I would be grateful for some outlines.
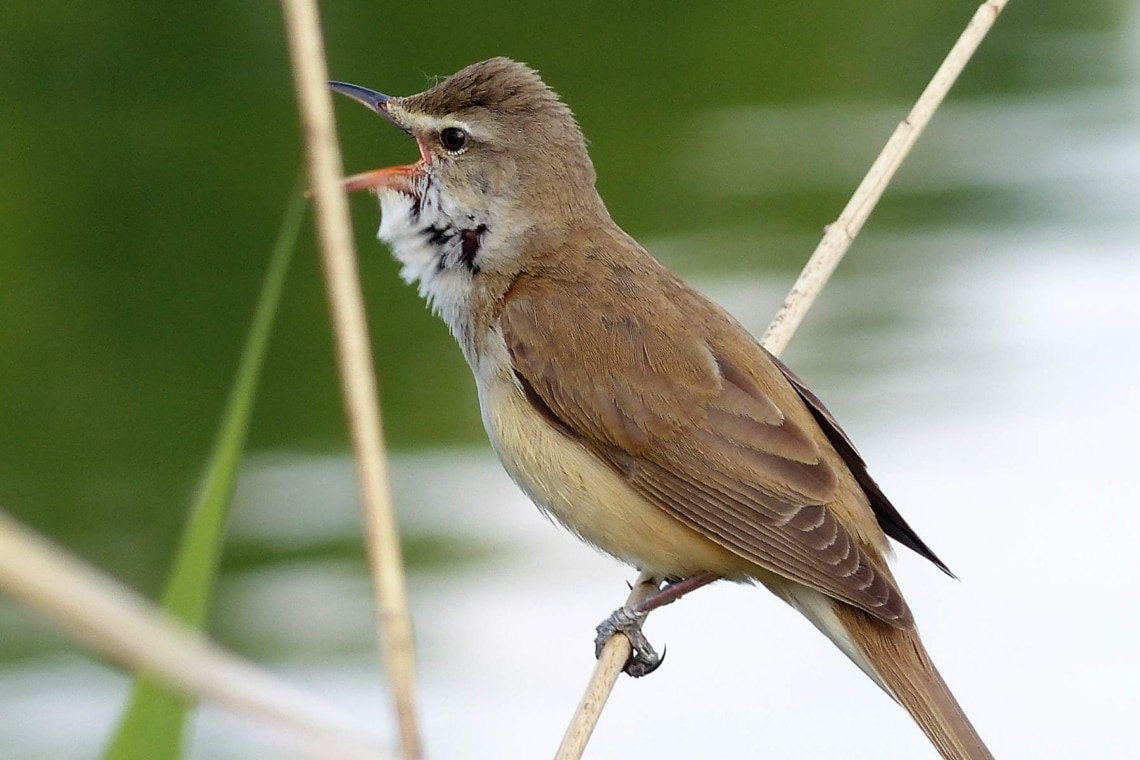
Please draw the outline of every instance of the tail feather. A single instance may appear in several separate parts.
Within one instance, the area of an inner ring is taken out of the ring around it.
[[[800,611],[874,681],[908,712],[945,760],[994,760],[991,754],[941,677],[926,651],[912,623],[899,628],[879,620],[864,612],[807,587],[790,582],[785,584],[769,584],[772,589]]]
[[[902,628],[893,627],[845,604],[833,602],[836,620],[842,627],[845,637],[861,656],[862,662],[856,662],[864,669],[873,671],[872,677],[907,711],[946,760],[993,760],[993,756],[987,748],[933,664],[913,626]]]

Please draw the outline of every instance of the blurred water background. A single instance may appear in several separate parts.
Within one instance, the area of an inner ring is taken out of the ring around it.
[[[956,584],[909,555],[897,570],[937,662],[1001,758],[1132,757],[1131,715],[1140,681],[1135,600],[1140,349],[1140,5],[1134,0],[1014,0],[902,172],[786,357],[844,423],[894,503],[963,580]],[[149,595],[158,591],[222,408],[280,216],[300,168],[300,141],[278,5],[271,3],[13,3],[4,6],[0,46],[0,506]],[[810,250],[975,9],[973,2],[835,3],[326,4],[324,23],[333,77],[407,95],[475,60],[505,54],[535,65],[572,106],[590,139],[602,194],[623,227],[760,333]],[[353,202],[411,577],[427,740],[431,757],[528,758],[551,755],[590,672],[592,626],[622,600],[631,572],[548,526],[498,469],[482,436],[471,378],[443,325],[431,318],[374,238],[376,203],[363,195]],[[308,230],[291,277],[260,394],[211,629],[217,639],[304,684],[389,737],[393,733],[375,650],[352,478],[317,259]],[[760,590],[716,587],[656,616],[647,631],[670,648],[669,663],[648,681],[620,683],[588,757],[914,758],[931,754],[909,720],[805,623]],[[96,757],[121,711],[128,681],[13,605],[0,599],[0,758]],[[348,172],[413,160],[415,148],[395,130],[348,102],[337,106]],[[209,708],[197,720],[195,758],[288,757],[270,735]]]

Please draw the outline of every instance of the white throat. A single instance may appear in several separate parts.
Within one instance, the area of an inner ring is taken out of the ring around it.
[[[471,214],[450,213],[435,183],[425,176],[417,184],[418,196],[387,188],[380,190],[381,222],[377,237],[389,245],[394,256],[402,265],[400,276],[410,284],[417,284],[419,292],[433,311],[445,321],[466,353],[473,337],[471,324],[472,292],[490,232],[487,221]]]

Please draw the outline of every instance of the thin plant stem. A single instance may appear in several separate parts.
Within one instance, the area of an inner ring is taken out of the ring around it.
[[[838,218],[825,229],[825,233],[764,335],[761,344],[774,355],[782,354],[817,297],[860,231],[902,162],[960,74],[1006,5],[1008,0],[990,0],[980,6],[940,66],[908,115],[897,127]],[[630,641],[623,635],[615,635],[607,643],[600,655],[593,674],[556,754],[556,760],[576,760],[581,757],[620,673],[631,652]],[[643,572],[638,579],[626,602],[627,607],[643,599],[640,592],[647,577]]]
[[[315,0],[282,0],[300,113],[305,136],[317,225],[343,392],[356,463],[362,507],[362,520],[374,587],[381,653],[394,698],[403,754],[407,760],[418,760],[422,755],[416,713],[414,653],[399,535],[391,495],[375,374],[345,192],[342,185],[343,169],[336,135],[323,42]]]
[[[571,723],[555,755],[555,760],[570,760],[581,757],[605,705],[632,652],[631,643],[625,635],[615,635],[609,639],[596,663],[592,677],[575,713],[575,718]],[[635,581],[625,604],[630,608],[658,591],[660,582],[653,574],[642,572]]]
[[[0,591],[23,603],[73,637],[117,663],[187,695],[209,699],[256,720],[275,724],[289,731],[313,757],[380,758],[385,754],[352,729],[347,718],[255,665],[216,646],[195,629],[178,620],[126,586],[53,545],[0,510]]]
[[[838,218],[825,228],[825,233],[761,340],[762,345],[777,357],[784,351],[813,303],[864,225],[900,166],[970,59],[1006,5],[1007,0],[990,0],[980,6],[904,120],[900,122]]]

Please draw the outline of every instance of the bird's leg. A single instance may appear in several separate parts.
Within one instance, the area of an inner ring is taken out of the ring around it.
[[[623,668],[624,672],[635,678],[647,675],[657,669],[663,661],[663,655],[658,655],[645,636],[641,627],[646,615],[635,611],[629,607],[623,606],[615,611],[596,627],[597,635],[595,639],[595,655],[600,658],[605,645],[614,635],[621,633],[629,640],[631,647],[630,656]]]
[[[600,657],[605,644],[619,631],[629,639],[632,651],[623,671],[635,678],[647,675],[657,669],[663,661],[665,654],[659,656],[643,634],[642,625],[649,612],[673,602],[692,591],[716,580],[720,577],[713,573],[704,573],[677,581],[666,581],[664,587],[660,586],[661,581],[656,578],[647,578],[641,582],[655,589],[639,600],[619,608],[597,626],[597,635],[595,640],[596,656]]]
[[[654,610],[672,603],[688,593],[718,580],[721,577],[714,573],[707,572],[679,580],[666,582],[660,590],[644,599],[634,605],[635,610],[643,615]]]

